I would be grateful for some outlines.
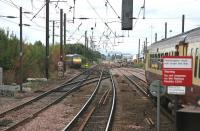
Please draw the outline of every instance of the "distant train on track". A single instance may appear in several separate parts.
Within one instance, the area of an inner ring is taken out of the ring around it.
[[[161,80],[162,78],[162,61],[163,63],[162,57],[165,56],[192,56],[193,58],[193,70],[192,87],[186,87],[186,94],[182,96],[179,96],[179,106],[184,107],[188,107],[188,105],[193,106],[191,107],[196,107],[200,106],[200,27],[199,27],[175,36],[153,43],[152,45],[148,47],[146,57],[146,66],[145,64],[146,72],[146,77],[149,83],[153,82],[155,80]],[[180,117],[180,119],[183,119],[187,117],[187,119],[191,119],[191,121],[187,123],[188,127],[190,124],[194,127],[190,129],[192,131],[194,131],[191,129],[196,129],[195,126],[199,125],[198,124],[194,125],[195,121],[200,121],[200,111],[190,110],[189,109],[185,110],[182,107],[182,112],[186,112],[184,113]],[[172,95],[166,95],[163,98],[162,104],[169,105],[174,103],[174,99]],[[181,128],[181,130],[186,130],[187,127],[184,129]],[[195,117],[192,113],[191,112],[195,113]]]
[[[64,56],[66,57],[64,59],[66,66],[73,68],[80,68],[82,63],[82,60],[81,55],[77,54],[68,54]]]

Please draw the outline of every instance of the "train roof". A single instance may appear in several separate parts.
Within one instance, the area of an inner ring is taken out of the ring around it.
[[[171,51],[175,51],[175,46],[179,44],[181,42],[190,43],[199,42],[200,40],[200,27],[196,28],[195,28],[186,32],[179,34],[169,38],[160,40],[161,41],[156,42],[149,46],[148,45],[148,50],[151,52],[157,52],[157,51],[161,52],[165,52],[170,50]]]

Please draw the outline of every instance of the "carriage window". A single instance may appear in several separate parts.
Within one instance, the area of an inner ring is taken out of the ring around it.
[[[195,57],[195,64],[194,77],[197,77],[197,72],[198,60],[198,56],[199,52],[198,54],[199,50],[200,49],[196,48]]]

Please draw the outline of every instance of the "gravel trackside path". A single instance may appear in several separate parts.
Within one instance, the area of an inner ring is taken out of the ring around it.
[[[116,88],[117,96],[117,100],[115,114],[113,121],[113,124],[112,131],[156,131],[156,108],[148,98],[142,95],[142,93],[137,91],[136,89],[134,85],[133,85],[123,77],[123,75],[121,71],[119,71],[120,67],[119,69],[113,69],[112,72],[117,83]],[[173,124],[163,115],[161,115],[161,131],[172,131],[172,126]],[[123,73],[127,73],[127,75],[132,75],[128,72],[131,70],[125,71],[123,68]],[[149,120],[150,120],[154,123],[153,124],[149,124]]]

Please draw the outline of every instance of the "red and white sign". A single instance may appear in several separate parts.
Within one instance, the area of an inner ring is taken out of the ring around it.
[[[163,85],[170,86],[192,86],[192,57],[190,56],[164,56],[163,59],[162,75],[162,79]]]

